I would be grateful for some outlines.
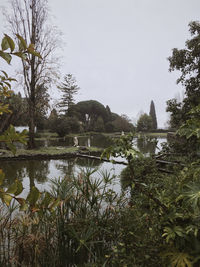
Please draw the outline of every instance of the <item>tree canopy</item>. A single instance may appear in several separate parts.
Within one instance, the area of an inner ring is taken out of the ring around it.
[[[141,115],[137,122],[137,130],[140,131],[148,131],[152,129],[153,121],[151,116],[146,114],[147,113],[145,113]]]
[[[170,122],[172,127],[178,128],[181,124],[189,118],[188,113],[193,107],[197,106],[200,102],[200,56],[199,58],[200,52],[200,22],[196,21],[192,21],[189,25],[189,30],[191,35],[191,39],[187,40],[185,44],[185,48],[181,49],[175,48],[172,51],[172,55],[168,59],[170,64],[169,71],[174,71],[176,70],[180,72],[180,75],[177,81],[179,83],[184,87],[185,91],[185,96],[182,103],[174,99],[167,101],[167,111],[171,113],[171,117]]]
[[[86,130],[93,130],[98,118],[99,118],[100,121],[100,117],[101,117],[105,123],[105,121],[107,117],[107,111],[105,107],[100,102],[93,100],[86,100],[88,101],[83,101],[79,102],[75,105],[73,105],[69,111],[69,115],[73,115],[75,114],[79,119],[79,120],[85,124]]]

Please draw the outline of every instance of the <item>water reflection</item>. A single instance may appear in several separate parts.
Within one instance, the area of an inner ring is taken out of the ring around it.
[[[17,177],[22,182],[25,189],[22,196],[26,196],[29,192],[31,187],[34,185],[41,191],[46,190],[50,190],[51,183],[50,180],[55,179],[62,178],[69,175],[75,175],[75,176],[81,172],[81,170],[88,168],[95,169],[98,167],[98,171],[94,175],[95,178],[101,178],[101,172],[109,171],[111,175],[116,175],[116,184],[112,186],[114,186],[116,191],[120,191],[120,183],[118,178],[124,166],[122,165],[114,165],[111,163],[106,162],[102,162],[98,160],[90,160],[83,158],[72,159],[50,160],[38,160],[20,161],[0,162],[0,167],[4,172],[6,177],[5,182],[5,188],[12,184]]]
[[[102,164],[103,163],[99,160],[94,160],[96,159],[91,160],[86,158],[77,158],[76,161],[77,166],[81,167],[90,166],[90,167],[95,168],[100,167]]]
[[[139,137],[141,138],[137,138],[137,147],[141,153],[146,154],[155,154],[156,150],[156,147],[158,142],[157,138],[153,138],[144,136]]]
[[[45,160],[41,161],[36,160],[24,161],[10,161],[6,162],[6,161],[0,163],[1,168],[5,174],[5,185],[7,186],[11,185],[14,181],[16,179],[23,181],[23,179],[28,177],[30,187],[34,186],[36,182],[42,184],[46,182],[47,181],[47,177],[49,173],[49,161]]]
[[[48,190],[50,185],[50,179],[53,179],[66,176],[67,175],[75,175],[80,172],[80,168],[85,168],[89,166],[92,168],[99,168],[100,172],[94,174],[98,176],[101,171],[107,171],[118,176],[120,175],[121,171],[124,167],[123,165],[113,165],[112,163],[102,162],[98,160],[91,160],[84,158],[70,158],[72,159],[48,160],[41,160],[7,161],[0,161],[0,168],[4,171],[6,179],[5,180],[5,185],[6,187],[12,184],[16,178],[22,181],[27,193],[33,185],[37,186],[41,190]],[[157,138],[151,139],[142,137],[135,139],[135,145],[142,153],[147,154],[152,154],[157,153],[158,148],[162,142],[166,141],[166,139]],[[103,135],[96,135],[92,136],[78,137],[80,146],[87,146],[89,145],[104,148],[110,146],[112,143],[111,139]],[[69,138],[59,138],[55,140],[40,141],[47,146],[69,146],[73,145],[73,137]],[[120,186],[118,185],[118,190],[120,191]]]
[[[63,176],[69,175],[69,176],[73,175],[75,166],[76,159],[72,158],[74,159],[63,160],[55,161],[55,168],[62,173]]]

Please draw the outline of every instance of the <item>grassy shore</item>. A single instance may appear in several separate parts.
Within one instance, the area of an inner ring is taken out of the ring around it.
[[[136,134],[138,138],[139,135],[143,135],[151,137],[160,138],[167,138],[167,132],[162,132],[158,133],[152,132],[146,132],[148,133],[144,132],[146,133],[142,132],[144,133],[138,133]]]
[[[11,151],[2,149],[0,149],[0,160],[3,159],[8,158],[8,159],[20,157],[19,158],[25,157],[29,158],[30,157],[39,158],[43,156],[50,157],[50,158],[53,156],[72,156],[76,154],[77,153],[83,153],[83,151],[86,155],[87,153],[92,154],[99,154],[103,151],[101,148],[93,147],[89,147],[83,150],[82,149],[81,147],[42,147],[38,149],[29,150],[25,149],[18,149],[15,155],[13,155]]]
[[[103,135],[112,138],[119,137],[121,136],[121,132],[107,133],[89,132],[85,132],[87,133],[69,134],[64,137],[67,138],[73,138],[74,136],[83,137],[94,135]],[[55,140],[60,137],[55,133],[50,132],[46,131],[47,132],[39,132],[36,136],[36,140],[47,140],[45,139],[51,140]],[[167,136],[167,132],[138,132],[135,134],[137,138],[140,135],[151,136],[149,137],[166,138]],[[124,133],[127,134],[129,133]]]

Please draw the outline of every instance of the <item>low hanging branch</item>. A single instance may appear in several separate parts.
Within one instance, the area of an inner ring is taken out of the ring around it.
[[[77,158],[78,157],[81,157],[90,159],[94,159],[103,161],[107,162],[111,162],[115,164],[118,164],[127,165],[129,164],[123,161],[111,160],[110,160],[103,158],[95,156],[88,155],[86,154],[76,153]],[[168,161],[162,160],[156,160],[155,159],[156,163],[170,165],[177,165],[185,167],[183,166],[187,166],[181,163]],[[161,169],[158,170],[165,171],[168,173],[172,173],[172,171],[168,171],[164,169],[159,168]]]

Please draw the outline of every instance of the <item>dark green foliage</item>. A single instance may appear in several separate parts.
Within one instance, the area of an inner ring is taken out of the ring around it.
[[[54,118],[52,120],[50,126],[51,131],[56,132],[60,137],[64,137],[66,135],[70,133],[79,133],[80,129],[80,124],[77,119],[73,117],[69,117],[61,116],[62,117]]]
[[[13,93],[8,97],[10,98],[5,98],[3,101],[4,104],[8,104],[11,112],[3,114],[0,118],[0,133],[8,128],[9,124],[11,124],[15,126],[27,126],[29,122],[29,114],[28,109],[29,107],[27,98],[22,97],[20,93],[17,94]],[[35,126],[36,124],[37,129],[44,129],[46,126],[47,114],[49,107],[49,95],[47,92],[47,88],[42,85],[38,87],[37,86],[36,105],[35,109],[36,107],[35,115],[36,121]]]
[[[62,96],[59,105],[58,103],[58,107],[61,109],[59,110],[65,114],[67,114],[68,109],[74,104],[74,97],[78,92],[80,88],[78,86],[76,80],[73,76],[72,74],[66,74],[64,78],[64,82],[61,83],[58,87],[61,91],[62,92]]]
[[[88,168],[84,173],[80,173],[77,177],[67,177],[54,181],[51,193],[44,193],[40,195],[37,189],[34,186],[28,197],[28,201],[32,204],[32,208],[25,213],[21,212],[17,220],[8,220],[9,214],[4,214],[1,220],[0,229],[2,232],[1,241],[8,241],[8,245],[12,239],[13,250],[8,253],[2,250],[2,254],[0,254],[0,263],[6,266],[12,256],[14,267],[17,261],[22,266],[71,266],[133,266],[133,262],[136,266],[161,266],[161,261],[159,255],[160,249],[154,246],[159,245],[162,239],[152,235],[150,228],[156,217],[156,213],[149,219],[148,213],[143,214],[136,208],[129,205],[128,200],[125,196],[116,194],[110,187],[115,178],[108,173],[104,173],[101,178],[94,178],[96,170]],[[51,206],[52,199],[59,199],[58,203],[52,211],[45,207]]]
[[[150,106],[150,110],[149,114],[152,118],[152,128],[153,130],[157,129],[157,119],[156,115],[155,106],[153,101],[152,99]]]
[[[90,131],[94,130],[94,127],[97,121],[98,117],[101,117],[103,120],[103,125],[106,120],[107,116],[107,112],[105,108],[102,104],[97,101],[93,100],[89,100],[87,101],[82,101],[73,106],[69,109],[69,115],[76,115],[81,122],[83,123],[85,130],[86,131]],[[104,124],[103,127],[104,129]]]
[[[199,68],[200,60],[199,56],[200,52],[200,24],[197,20],[189,23],[189,30],[192,38],[186,41],[184,49],[180,49],[174,48],[172,52],[172,56],[168,58],[170,65],[169,71],[173,71],[177,70],[180,71],[180,76],[177,81],[177,83],[181,83],[185,90],[185,96],[182,103],[178,103],[178,102],[174,100],[168,101],[167,111],[171,113],[171,126],[177,128],[184,122],[188,119],[188,113],[192,107],[197,106],[200,102],[200,85],[199,81],[200,75],[200,70]]]
[[[100,116],[99,116],[96,121],[95,123],[94,121],[94,129],[93,127],[94,131],[99,132],[105,132],[104,122],[102,117]]]
[[[178,102],[177,99],[171,99],[167,101],[167,106],[166,111],[171,113],[170,118],[169,125],[170,129],[176,129],[180,126],[184,119],[183,116],[185,115],[182,112],[182,103]]]
[[[137,122],[137,131],[149,131],[151,130],[153,126],[153,122],[152,117],[148,115],[145,113],[141,115]]]
[[[111,119],[112,114],[111,113],[110,107],[108,105],[106,106],[107,116],[107,120],[110,121]]]
[[[21,126],[26,126],[28,123],[27,109],[28,107],[26,99],[22,98],[20,93],[16,94],[12,93],[9,97],[10,98],[4,98],[2,102],[9,105],[9,108],[11,112],[7,113],[5,113],[1,116],[0,117],[0,132],[2,132],[6,130],[9,126],[11,124],[12,124],[16,126],[20,125]]]
[[[134,127],[129,118],[125,115],[123,115],[119,116],[118,114],[114,113],[111,112],[109,107],[107,105],[106,107],[97,101],[93,100],[90,100],[86,101],[82,101],[76,104],[69,108],[68,112],[69,116],[74,116],[78,118],[78,119],[82,124],[84,128],[84,131],[95,131],[104,132],[102,131],[111,132],[120,131],[129,132],[134,130]]]
[[[200,77],[200,71],[199,67],[200,61],[199,55],[200,51],[200,22],[194,21],[189,24],[189,30],[191,34],[191,39],[187,40],[185,44],[185,49],[180,49],[174,48],[171,57],[169,57],[170,67],[170,71],[178,70],[180,72],[180,76],[176,83],[181,83],[185,90],[184,98],[182,102],[178,102],[178,101],[174,99],[167,101],[167,111],[170,112],[170,127],[177,129],[181,126],[185,125],[182,129],[186,126],[189,132],[195,129],[194,124],[190,124],[191,118],[191,110],[195,109],[200,103],[200,85],[199,81]],[[187,132],[184,136],[182,133],[182,138],[177,138],[171,145],[172,149],[178,152],[182,153],[197,154],[199,150],[199,146],[197,143],[198,136],[194,134],[189,138]],[[196,119],[195,125],[196,124],[198,119]],[[198,113],[197,118],[199,116],[199,111]],[[182,142],[177,141],[178,139]]]
[[[117,116],[115,120],[112,121],[112,123],[114,131],[119,131],[130,132],[134,131],[134,127],[132,123],[131,123],[129,118],[125,115],[120,115],[122,116]]]
[[[137,137],[137,146],[141,153],[142,152],[144,154],[155,154],[157,144],[157,140],[156,138],[148,137],[144,135],[142,135]]]
[[[47,118],[47,114],[50,107],[49,103],[50,99],[50,95],[48,93],[48,88],[43,84],[41,84],[36,87],[36,106],[35,123],[36,127],[40,130],[46,128]]]
[[[107,122],[105,125],[105,131],[108,133],[114,132],[115,130],[115,129],[112,122]]]

